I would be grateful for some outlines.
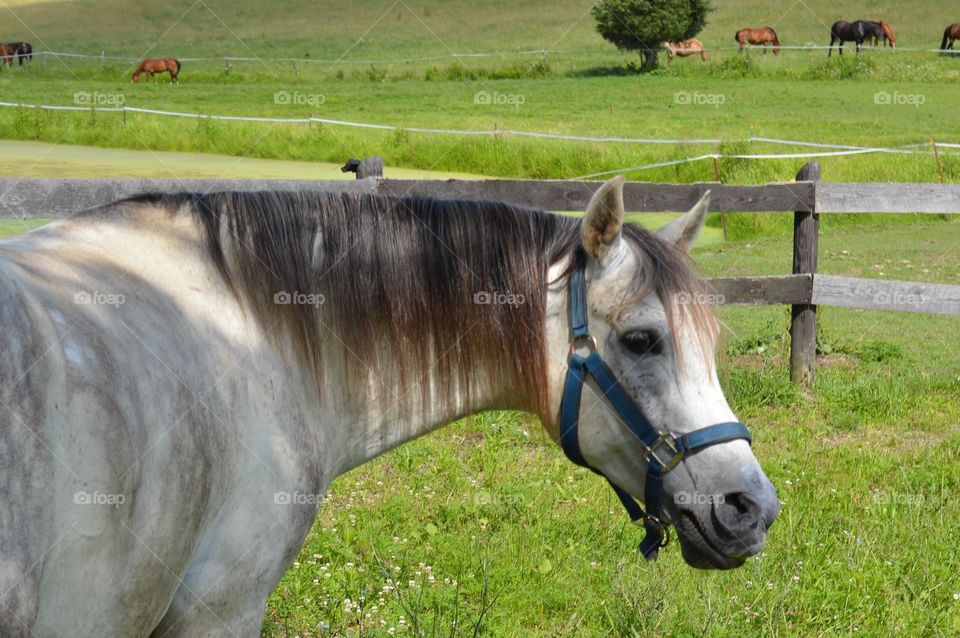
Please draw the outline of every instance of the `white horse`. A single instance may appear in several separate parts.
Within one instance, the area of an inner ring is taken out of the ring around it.
[[[258,636],[268,596],[298,552],[332,479],[363,462],[464,415],[488,409],[518,409],[536,413],[556,440],[571,337],[567,280],[571,272],[586,273],[586,315],[597,350],[650,424],[676,437],[714,423],[735,421],[714,372],[715,325],[683,256],[704,222],[704,201],[656,236],[623,223],[622,180],[614,179],[597,190],[582,222],[505,204],[339,194],[231,193],[142,197],[102,207],[0,243],[0,614],[3,636]],[[688,454],[663,476],[661,523],[676,525],[686,562],[698,567],[733,568],[761,549],[778,508],[777,497],[746,442],[738,437]],[[652,458],[590,382],[577,411],[576,443],[584,460],[625,492],[642,499]]]

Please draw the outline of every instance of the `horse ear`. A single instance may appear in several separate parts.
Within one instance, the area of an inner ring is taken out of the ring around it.
[[[656,234],[664,240],[675,243],[682,250],[688,253],[704,224],[706,213],[708,209],[711,197],[711,191],[707,190],[696,205],[686,213],[671,222],[657,231]]]
[[[602,264],[611,253],[611,249],[621,241],[621,232],[624,219],[623,189],[624,177],[619,175],[604,183],[593,195],[587,207],[582,224],[583,245],[589,255]]]

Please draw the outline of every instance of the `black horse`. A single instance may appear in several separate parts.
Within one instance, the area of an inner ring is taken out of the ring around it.
[[[32,62],[32,47],[30,43],[24,42],[14,42],[6,45],[17,59],[20,66],[24,65],[24,60]]]
[[[849,41],[856,41],[856,54],[859,55],[864,41],[869,38],[876,38],[881,39],[885,37],[882,29],[879,24],[866,20],[858,20],[852,23],[844,21],[839,21],[833,24],[831,28],[831,37],[830,46],[828,50],[828,58],[832,53],[832,48],[835,42],[839,42],[838,49],[840,55],[842,55],[844,42]]]

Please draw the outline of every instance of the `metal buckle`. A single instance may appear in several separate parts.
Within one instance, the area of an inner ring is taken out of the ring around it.
[[[595,337],[591,333],[583,336],[574,338],[570,343],[570,348],[569,355],[572,356],[575,352],[577,348],[578,343],[582,341],[589,341],[589,345],[592,346],[593,351],[598,351],[598,343]]]
[[[652,446],[644,446],[647,452],[647,462],[654,460],[663,468],[662,473],[668,472],[674,468],[683,460],[684,454],[676,446],[675,440],[671,434],[666,432],[658,432],[658,436]],[[664,444],[672,454],[667,461],[663,461],[657,453],[657,448]]]
[[[661,541],[657,548],[662,548],[667,546],[671,540],[670,529],[670,525],[662,521],[657,517],[647,514],[642,518],[635,520],[634,524],[645,529],[648,524],[653,525],[657,530],[657,532],[661,538]]]

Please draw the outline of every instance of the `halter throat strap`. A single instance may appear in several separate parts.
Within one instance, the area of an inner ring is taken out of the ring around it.
[[[712,425],[681,435],[675,435],[655,428],[621,385],[598,352],[598,344],[589,331],[587,313],[585,269],[581,267],[572,273],[569,284],[570,306],[571,344],[567,371],[560,408],[560,445],[570,460],[606,478],[634,523],[645,527],[646,534],[639,549],[647,560],[657,560],[659,549],[668,543],[668,526],[662,518],[662,478],[689,455],[703,448],[739,439],[751,441],[749,430],[741,422],[725,422]],[[648,467],[644,487],[644,502],[646,510],[627,492],[586,461],[580,448],[578,428],[583,387],[588,377],[592,378],[601,395],[643,447],[643,458]],[[589,353],[583,356],[576,351],[585,347]]]

